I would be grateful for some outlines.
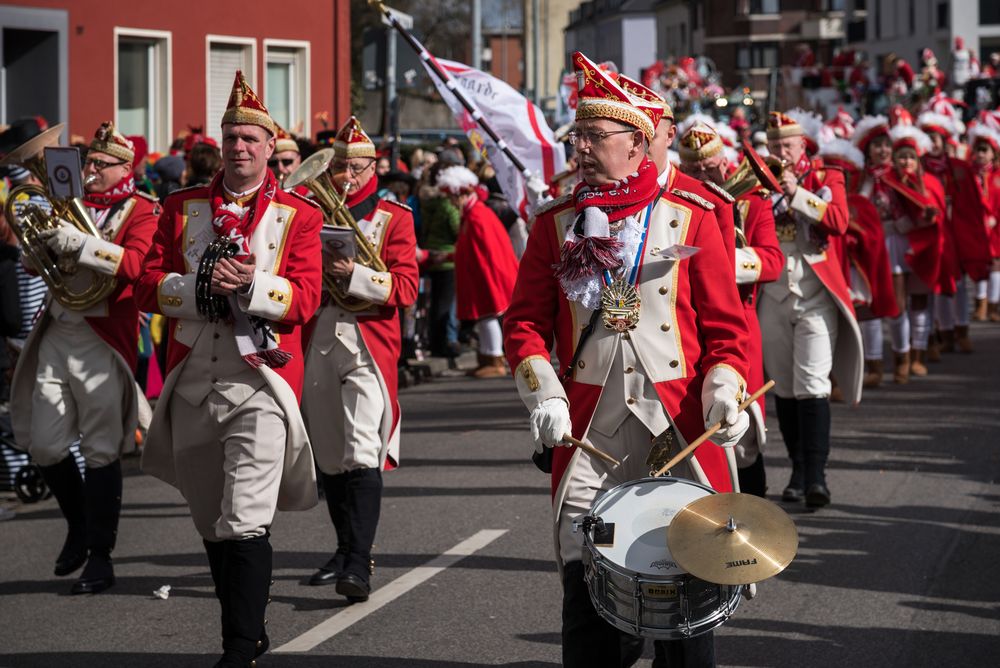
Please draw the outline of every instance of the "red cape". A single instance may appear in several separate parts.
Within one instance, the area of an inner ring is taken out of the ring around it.
[[[959,272],[964,272],[974,280],[985,280],[988,276],[991,262],[989,234],[984,224],[987,213],[987,206],[982,197],[972,168],[965,162],[956,158],[948,158],[948,168],[940,172],[930,172],[939,179],[944,187],[946,196],[951,205],[950,216],[945,219],[945,247],[942,270],[952,281],[962,275],[956,272],[955,265],[957,261]]]
[[[914,222],[920,225],[907,233],[910,249],[906,256],[906,260],[912,271],[932,290],[937,286],[943,250],[943,223],[946,211],[944,191],[940,181],[930,174],[923,174],[924,189],[922,206],[918,206],[915,201],[904,197],[900,198],[904,209]],[[932,224],[928,225],[921,224],[924,213],[924,207],[934,208],[937,212]]]
[[[455,248],[456,314],[459,320],[476,320],[503,314],[509,306],[518,271],[518,263],[508,234],[497,216],[481,200],[477,199],[463,213],[462,222]]]
[[[865,282],[872,297],[868,308],[876,318],[892,318],[898,316],[898,308],[893,289],[891,270],[882,224],[876,208],[867,198],[857,194],[847,195],[848,209],[850,218],[845,240],[845,250],[850,263]]]

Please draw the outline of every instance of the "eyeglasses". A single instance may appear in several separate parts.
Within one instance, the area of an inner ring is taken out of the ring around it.
[[[637,130],[625,129],[616,131],[571,131],[566,136],[568,141],[572,144],[578,144],[595,145],[608,137],[615,134],[632,133]]]
[[[375,164],[376,160],[372,159],[365,165],[361,165],[337,161],[332,164],[332,171],[335,173],[341,173],[345,171],[349,171],[355,177],[360,175]]]
[[[276,167],[280,163],[282,166],[287,168],[292,166],[297,159],[291,158],[284,159],[272,159],[268,161],[268,167]]]
[[[112,163],[106,162],[98,159],[88,158],[84,161],[84,167],[93,166],[97,171],[101,171],[109,167],[125,165],[127,162],[123,161]]]

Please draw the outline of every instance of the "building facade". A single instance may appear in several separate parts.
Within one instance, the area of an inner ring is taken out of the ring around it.
[[[656,0],[588,0],[572,11],[565,33],[564,63],[568,68],[572,52],[581,51],[596,62],[613,61],[621,73],[633,78],[639,78],[641,70],[653,64],[657,59],[657,36],[656,15],[654,11]]]
[[[335,122],[350,114],[350,0],[284,0],[277,12],[275,6],[251,6],[235,0],[176,0],[171,3],[126,3],[107,0],[24,0],[15,5],[0,5],[0,42],[4,75],[0,84],[0,125],[25,116],[42,115],[51,123],[67,122],[69,135],[88,137],[101,122],[112,118],[125,135],[145,135],[152,151],[162,151],[189,126],[201,127],[216,138],[236,69],[242,69],[279,124],[307,136],[316,131],[315,114],[326,111]]]

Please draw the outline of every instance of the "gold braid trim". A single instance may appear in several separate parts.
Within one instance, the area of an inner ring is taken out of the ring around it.
[[[583,99],[578,102],[576,121],[593,118],[610,118],[634,126],[642,132],[650,142],[655,132],[651,119],[631,104],[609,100],[595,100]]]

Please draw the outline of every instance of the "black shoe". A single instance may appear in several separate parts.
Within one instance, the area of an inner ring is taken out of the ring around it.
[[[817,483],[810,486],[805,496],[806,507],[811,508],[820,508],[829,505],[831,501],[831,495],[829,490],[825,485]]]
[[[345,558],[345,554],[336,553],[325,565],[312,574],[308,582],[309,586],[322,586],[336,584],[338,579],[342,573]]]
[[[63,547],[55,563],[54,576],[65,576],[74,572],[83,566],[87,560],[86,538],[85,527],[75,527],[71,526]]]
[[[336,592],[341,595],[345,596],[349,602],[354,603],[368,601],[371,590],[370,584],[357,575],[347,573],[342,575],[336,582]]]
[[[115,578],[110,555],[92,552],[82,573],[71,589],[71,595],[90,594],[99,593],[109,588],[115,584]]]
[[[800,488],[790,486],[785,488],[782,494],[782,501],[790,503],[797,503],[802,501],[804,497],[804,490]]]

